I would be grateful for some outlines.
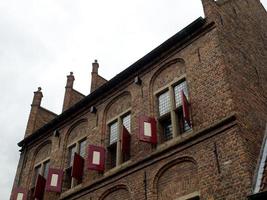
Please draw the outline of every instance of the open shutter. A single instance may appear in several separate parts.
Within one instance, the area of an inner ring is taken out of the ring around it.
[[[154,144],[157,144],[157,127],[155,118],[144,116],[140,116],[139,119],[139,139],[142,141]]]
[[[39,200],[41,200],[43,197],[45,189],[46,183],[46,179],[42,176],[39,174],[37,178],[35,187],[33,197]]]
[[[182,105],[183,111],[183,116],[185,120],[188,124],[191,128],[190,116],[189,105],[189,103],[186,96],[185,95],[183,90],[181,90]]]
[[[130,151],[130,144],[131,136],[128,130],[123,126],[123,128],[121,138],[121,149],[123,153],[124,154],[129,155]]]
[[[91,145],[89,145],[88,148],[88,169],[90,170],[94,170],[102,172],[105,170],[105,149],[102,147]]]
[[[64,174],[63,170],[50,168],[49,170],[47,179],[46,184],[46,191],[58,192],[59,193],[61,192],[62,186],[63,174]]]
[[[83,174],[84,162],[83,156],[82,158],[79,154],[75,153],[74,156],[72,169],[71,174],[72,177],[79,181],[82,181]]]
[[[27,200],[27,190],[22,188],[15,188],[12,193],[12,196],[11,200]]]

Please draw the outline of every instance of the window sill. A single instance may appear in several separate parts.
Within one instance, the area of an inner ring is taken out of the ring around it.
[[[187,139],[192,137],[193,134],[194,136],[194,132],[192,128],[191,130],[184,133],[178,136],[164,142],[158,145],[157,144],[156,151],[157,152],[163,150],[180,142],[181,141],[187,140]]]
[[[61,193],[60,198],[60,199],[64,198],[77,191],[78,191],[83,188],[82,184],[81,183],[77,185]]]
[[[118,172],[118,171],[122,171],[120,170],[127,168],[132,162],[133,161],[129,160],[125,162],[120,165],[113,168],[104,173],[104,176],[109,176]]]

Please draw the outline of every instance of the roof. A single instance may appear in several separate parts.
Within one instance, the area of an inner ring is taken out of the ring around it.
[[[198,31],[205,24],[206,20],[200,17],[180,31],[156,48],[140,59],[106,83],[77,103],[59,115],[51,121],[18,143],[17,145],[21,147],[37,138],[46,132],[59,125],[62,121],[66,119],[71,115],[84,107],[89,105],[92,101],[101,96],[107,92],[119,83],[128,77],[133,75],[139,70],[157,58],[163,53],[167,51],[175,45],[179,44],[180,46],[188,41],[192,39],[192,35]]]

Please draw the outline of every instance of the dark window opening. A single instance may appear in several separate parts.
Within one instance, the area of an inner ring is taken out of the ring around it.
[[[163,142],[170,140],[173,138],[173,133],[171,119],[170,115],[169,114],[164,116],[159,119],[160,127],[160,134],[161,132],[160,136],[161,136],[160,140]]]
[[[114,143],[108,147],[108,154],[107,167],[108,169],[112,169],[112,168],[116,167],[116,163],[117,151],[117,143]]]

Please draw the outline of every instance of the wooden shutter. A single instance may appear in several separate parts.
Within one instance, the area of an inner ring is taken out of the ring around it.
[[[131,136],[128,130],[123,126],[123,128],[121,138],[121,151],[122,149],[123,154],[127,154],[128,156],[130,153],[130,144]]]
[[[11,200],[27,200],[27,194],[28,196],[27,192],[28,193],[26,189],[22,188],[15,188],[12,193],[12,196]]]
[[[33,197],[39,200],[41,200],[43,197],[45,189],[46,183],[46,179],[42,176],[39,174],[37,178],[37,180],[35,186]]]
[[[83,173],[84,163],[84,161],[83,156],[82,158],[79,154],[75,153],[74,156],[72,169],[71,173],[71,177],[72,177],[79,181],[82,181]]]
[[[88,168],[89,170],[93,170],[103,172],[105,169],[105,153],[106,153],[104,148],[102,147],[97,146],[93,145],[89,145],[88,148]]]
[[[58,192],[59,193],[61,192],[62,186],[63,174],[64,174],[63,170],[50,168],[48,174],[46,184],[46,191]]]
[[[153,144],[157,144],[157,126],[155,118],[144,116],[140,116],[139,119],[139,137],[140,141],[147,142]]]
[[[190,127],[191,127],[190,116],[189,106],[190,106],[186,96],[185,95],[183,90],[181,90],[182,105],[183,111],[183,116],[185,121],[187,122]]]

